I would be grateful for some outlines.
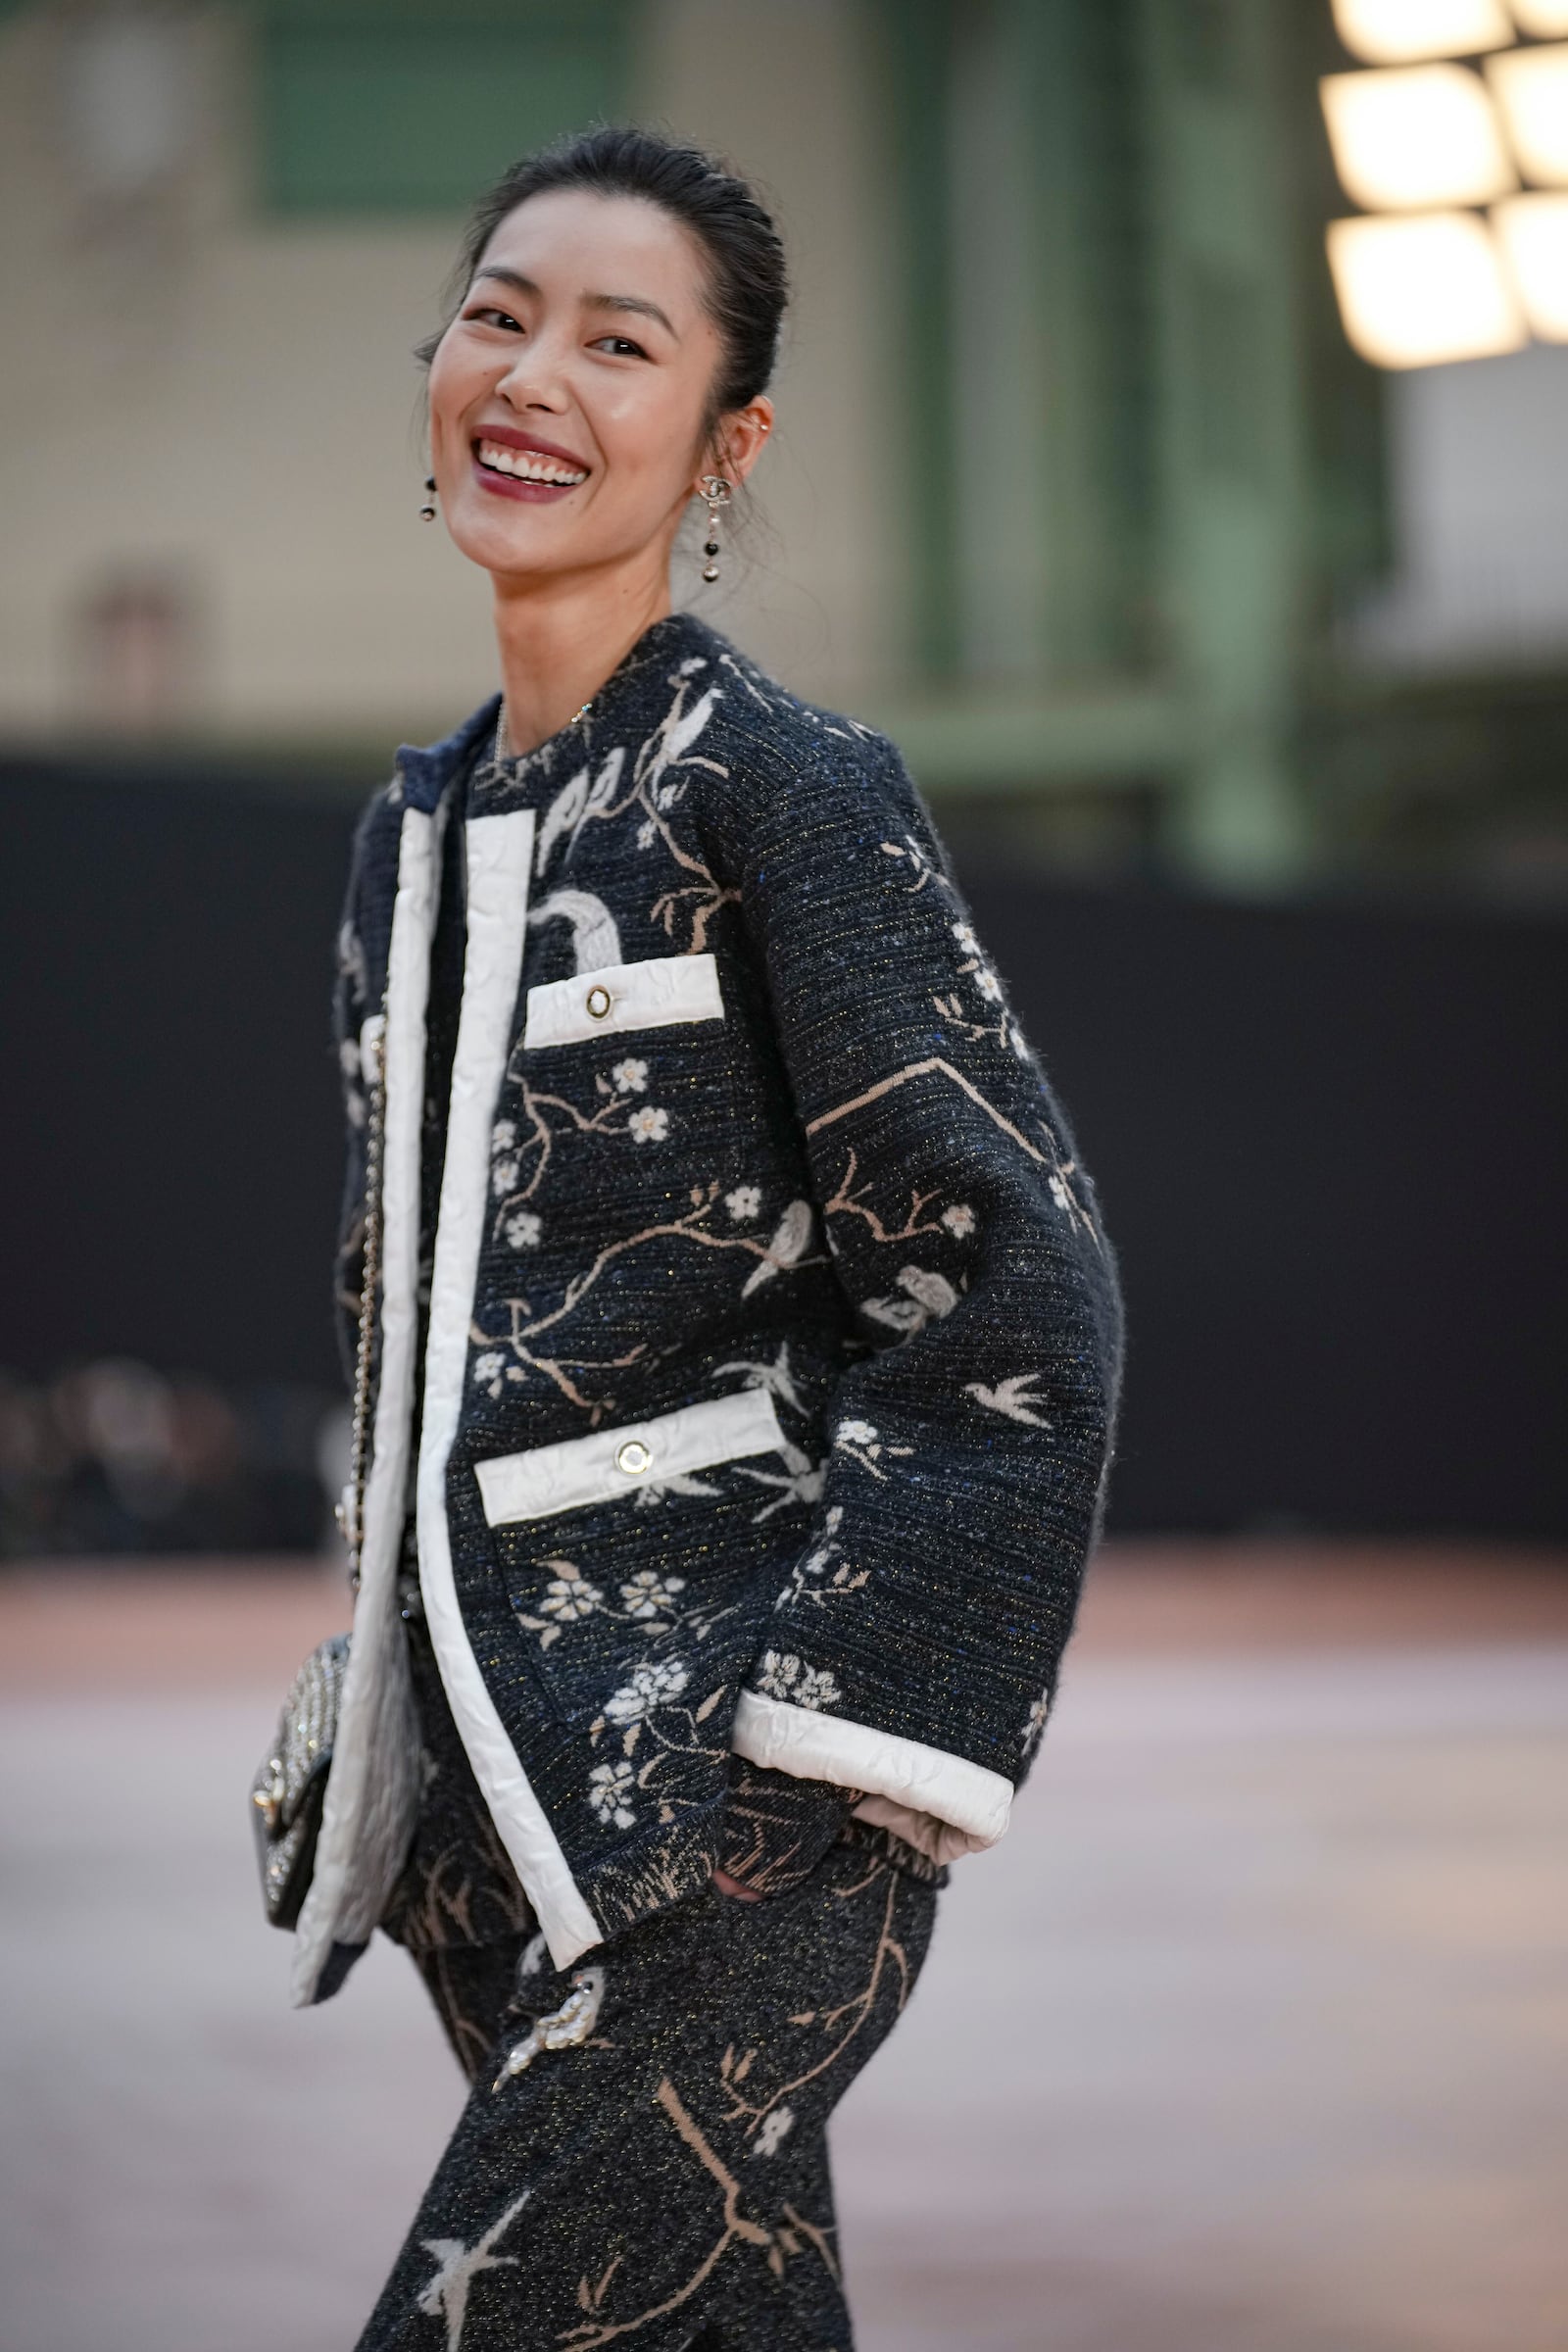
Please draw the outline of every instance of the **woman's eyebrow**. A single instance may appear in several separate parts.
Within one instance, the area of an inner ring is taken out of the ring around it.
[[[495,279],[528,295],[537,296],[541,290],[536,283],[521,272],[502,265],[485,264],[475,271],[472,283],[476,284],[482,279]]]
[[[667,315],[656,304],[648,300],[627,295],[589,293],[582,297],[584,307],[650,318],[659,323],[677,343],[680,338]]]
[[[635,296],[586,292],[581,298],[584,308],[647,317],[655,320],[677,342],[681,339],[667,315],[655,302]],[[521,272],[501,264],[486,264],[474,272],[473,284],[487,278],[500,281],[524,294],[537,297],[541,290],[536,282]]]

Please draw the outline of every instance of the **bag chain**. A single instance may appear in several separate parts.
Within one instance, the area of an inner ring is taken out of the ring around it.
[[[385,1119],[385,1006],[380,1028],[361,1051],[369,1062],[366,1151],[366,1181],[362,1276],[358,1322],[355,1386],[350,1455],[350,1476],[335,1513],[349,1555],[351,1589],[357,1592],[360,1585],[369,1444],[371,1374],[382,1232],[382,1183]]]

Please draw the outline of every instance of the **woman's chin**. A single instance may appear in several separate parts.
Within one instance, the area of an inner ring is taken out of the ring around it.
[[[498,573],[530,573],[571,568],[581,558],[580,551],[569,544],[576,534],[561,530],[558,519],[551,512],[513,507],[505,516],[486,512],[474,513],[468,500],[447,517],[449,534],[461,554],[482,568]]]

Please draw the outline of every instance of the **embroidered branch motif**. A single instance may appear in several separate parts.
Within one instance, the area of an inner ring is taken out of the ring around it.
[[[664,2318],[688,2303],[711,2275],[733,2243],[747,2243],[762,2253],[777,2276],[782,2274],[787,2254],[801,2250],[790,2230],[772,2230],[747,2217],[741,2210],[741,2185],[733,2173],[725,2166],[683,2102],[670,2077],[662,2077],[654,2095],[680,2138],[719,2189],[722,2201],[720,2232],[685,2280],[661,2301],[617,2323],[594,2319],[564,2331],[558,2341],[572,2352],[589,2352]],[[838,2279],[822,2231],[810,2230],[792,2215],[795,2225]],[[578,2287],[578,2306],[591,2316],[600,2310],[604,2296],[585,2278]]]
[[[907,860],[914,878],[907,886],[906,895],[917,895],[933,880],[941,881],[938,870],[925,851],[912,834],[906,833],[901,844],[884,840],[878,845],[882,853],[896,859]]]
[[[587,1801],[601,1827],[626,1829],[640,1819],[639,1797],[651,1797],[659,1823],[668,1825],[692,1805],[709,1801],[706,1784],[702,1794],[687,1800],[670,1785],[666,1768],[694,1758],[710,1768],[722,1764],[728,1748],[708,1744],[699,1732],[727,1696],[727,1685],[709,1692],[695,1707],[681,1703],[692,1675],[684,1660],[671,1656],[638,1662],[589,1728],[590,1744],[596,1746],[612,1732],[620,1732],[620,1756],[595,1765],[590,1771]],[[654,1752],[637,1765],[634,1760],[645,1736]],[[712,1612],[708,1631],[731,1610]]]
[[[870,1580],[870,1570],[855,1570],[845,1557],[836,1534],[844,1518],[844,1505],[834,1504],[824,1515],[821,1540],[807,1556],[791,1566],[790,1581],[775,1600],[775,1611],[807,1599],[819,1606],[862,1589]]]
[[[1048,1172],[1053,1200],[1076,1226],[1080,1222],[1099,1250],[1103,1246],[1092,1216],[1072,1189],[1072,1178],[1079,1173],[1076,1161],[1062,1159],[1054,1137],[1043,1120],[1040,1124],[1046,1149],[1034,1143],[986,1097],[977,1086],[943,1056],[930,1056],[902,1066],[855,1097],[830,1108],[806,1124],[806,1134],[812,1135],[875,1102],[901,1086],[927,1075],[937,1074],[963,1092],[1021,1152]]]
[[[718,2070],[728,2106],[727,2120],[744,2123],[748,2137],[760,2133],[770,2117],[787,2108],[786,2103],[832,2067],[866,2026],[890,1978],[897,1976],[897,2009],[901,2014],[908,1997],[910,1979],[907,1955],[894,1932],[899,1875],[878,1860],[864,1879],[837,1893],[840,1901],[856,1901],[880,1880],[887,1881],[882,1916],[866,1983],[852,1998],[827,2010],[804,2012],[788,2021],[801,2030],[811,2030],[828,2044],[810,2064],[767,2092],[760,2092],[754,2079],[758,2052],[726,2049]]]
[[[913,1191],[902,1225],[891,1227],[867,1204],[864,1197],[870,1185],[855,1186],[859,1162],[854,1148],[850,1149],[842,1177],[833,1196],[823,1203],[824,1218],[847,1214],[863,1220],[877,1243],[903,1242],[923,1233],[938,1231],[946,1223],[951,1231],[967,1232],[973,1226],[973,1212],[966,1207],[932,1218],[923,1213],[931,1202],[941,1198],[939,1191]],[[950,1221],[956,1213],[969,1221],[955,1228]]]
[[[890,1457],[908,1457],[916,1450],[910,1446],[894,1446],[882,1440],[876,1426],[860,1419],[848,1419],[838,1424],[833,1435],[834,1449],[845,1453],[879,1481],[886,1482],[888,1473],[878,1466],[884,1454]]]
[[[559,1305],[536,1315],[525,1296],[504,1299],[510,1326],[505,1334],[486,1332],[477,1322],[470,1328],[471,1341],[483,1350],[471,1366],[475,1381],[493,1396],[500,1396],[502,1381],[524,1380],[528,1369],[543,1371],[572,1402],[587,1410],[595,1428],[615,1402],[612,1395],[589,1399],[568,1377],[569,1369],[619,1368],[636,1360],[645,1350],[642,1345],[606,1366],[589,1366],[585,1360],[556,1359],[540,1354],[534,1345],[541,1335],[569,1318],[607,1273],[623,1255],[661,1241],[679,1240],[719,1252],[740,1252],[769,1274],[824,1261],[805,1254],[810,1232],[808,1203],[792,1204],[773,1239],[765,1244],[744,1233],[715,1233],[710,1229],[720,1190],[716,1182],[692,1187],[690,1207],[677,1218],[661,1219],[607,1246],[568,1282]]]

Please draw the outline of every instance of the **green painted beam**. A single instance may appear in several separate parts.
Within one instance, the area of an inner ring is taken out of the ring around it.
[[[905,632],[910,669],[933,678],[951,676],[957,666],[959,644],[957,497],[952,378],[952,228],[949,193],[946,97],[956,26],[953,0],[872,0],[873,54],[887,97],[885,139],[896,200],[902,360],[899,398],[905,516],[908,547]]]
[[[1313,860],[1311,816],[1293,759],[1311,575],[1302,368],[1296,311],[1296,220],[1290,176],[1289,110],[1306,98],[1286,74],[1283,32],[1294,0],[1139,0],[1142,74],[1150,181],[1152,285],[1159,409],[1159,596],[1171,658],[1196,714],[1196,759],[1171,806],[1170,850],[1208,882],[1260,890],[1295,880]]]
[[[1042,699],[1010,700],[993,695],[878,703],[859,713],[894,738],[922,787],[938,794],[1045,795],[1088,785],[1109,791],[1178,785],[1200,754],[1197,716],[1178,694],[1162,686],[1131,683]]]

